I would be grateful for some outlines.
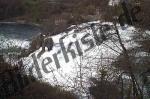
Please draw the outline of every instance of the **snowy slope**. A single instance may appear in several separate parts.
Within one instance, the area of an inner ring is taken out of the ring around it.
[[[113,28],[112,23],[107,22],[103,23],[102,24],[100,21],[90,22],[75,26],[71,26],[72,29],[67,32],[60,33],[59,35],[52,36],[54,43],[53,49],[51,51],[47,51],[39,58],[34,58],[34,62],[32,56],[37,57],[37,55],[41,50],[41,48],[33,53],[29,55],[29,57],[24,58],[24,63],[29,66],[27,66],[27,73],[31,72],[32,68],[30,67],[34,66],[35,68],[35,61],[37,61],[42,75],[40,79],[44,81],[48,82],[53,85],[57,85],[62,86],[66,88],[74,89],[75,92],[79,93],[79,92],[83,93],[87,93],[87,89],[89,86],[89,78],[97,75],[98,71],[99,68],[103,67],[107,68],[111,68],[110,72],[108,73],[112,73],[114,68],[110,67],[111,62],[122,52],[122,50],[117,39],[117,37]],[[95,24],[97,29],[97,33],[100,33],[99,29],[98,29],[103,24],[111,26],[111,30],[106,31],[105,34],[107,36],[107,40],[104,41],[101,45],[97,46],[94,39],[92,30],[90,27],[91,24]],[[133,34],[135,30],[134,27],[127,27],[127,25],[125,30],[122,30],[122,28],[118,26],[119,31],[122,39],[126,47],[128,48],[136,46],[139,46],[135,44],[136,43],[130,41]],[[60,38],[64,37],[62,38],[65,38],[63,40],[66,50],[72,41],[71,49],[74,50],[76,54],[75,53],[76,58],[75,56],[74,60],[70,53],[67,54],[69,58],[69,62],[66,62],[63,53],[60,42]],[[85,35],[87,35],[85,39],[94,43],[94,47],[87,51],[84,51],[89,48],[91,43],[86,43],[82,41],[83,37],[85,37]],[[56,59],[56,53],[60,66],[59,70],[58,68],[57,70],[58,64],[57,67],[55,61]],[[41,65],[43,61],[45,64],[49,61],[47,59],[51,60],[48,65],[44,66],[46,69],[44,68],[43,70],[42,65]],[[83,54],[79,56],[79,54],[77,49],[77,47],[78,49],[80,44],[81,51]],[[38,77],[37,72],[34,67],[33,72],[33,74],[37,77]],[[78,41],[79,43],[78,48],[77,45]]]

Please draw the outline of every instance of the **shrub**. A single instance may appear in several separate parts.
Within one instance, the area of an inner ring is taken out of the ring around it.
[[[23,67],[23,64],[21,63],[17,65],[12,66],[11,64],[5,63],[5,62],[2,56],[0,56],[0,98],[3,99],[77,99],[75,95],[72,93],[68,91],[66,91],[61,88],[57,86],[51,86],[50,84],[38,81],[37,79],[32,76],[28,75],[25,75],[20,67]]]
[[[20,95],[14,96],[8,99],[77,99],[76,96],[68,91],[62,90],[62,89],[58,87],[54,87],[46,83],[40,82],[35,82],[31,84],[24,89],[22,90],[22,94]]]

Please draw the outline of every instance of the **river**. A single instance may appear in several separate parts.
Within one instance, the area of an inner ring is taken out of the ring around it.
[[[5,50],[6,52],[6,49],[11,49],[11,50],[16,47],[20,47],[25,48],[29,47],[29,44],[33,37],[34,37],[40,33],[42,32],[42,30],[38,25],[28,24],[23,23],[9,22],[0,22],[0,50]]]

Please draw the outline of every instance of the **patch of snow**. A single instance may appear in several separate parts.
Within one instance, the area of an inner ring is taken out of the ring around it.
[[[107,35],[110,35],[108,39],[98,46],[96,45],[92,30],[88,27],[92,24],[95,24],[98,29],[99,25],[97,24],[105,24],[112,25],[112,23],[108,22],[103,23],[99,21],[94,21],[96,22],[92,22],[84,23],[77,26],[80,27],[85,28],[80,31],[76,32],[74,31],[77,29],[73,29],[68,32],[64,32],[54,36],[52,36],[54,43],[53,49],[51,51],[47,51],[39,58],[34,59],[37,60],[42,77],[41,80],[48,82],[53,85],[59,85],[65,87],[65,88],[76,89],[75,91],[84,91],[80,88],[83,87],[87,91],[90,84],[89,83],[89,79],[90,77],[94,77],[98,74],[98,69],[102,67],[103,66],[110,66],[111,62],[118,56],[119,56],[122,51],[116,35],[114,29],[110,29],[112,30],[106,32]],[[130,42],[131,37],[136,29],[133,27],[127,27],[124,31],[119,25],[118,27],[119,31],[124,44],[125,44],[125,47],[130,48],[136,46],[137,46],[134,42]],[[67,54],[70,62],[66,62],[60,44],[60,38],[64,37],[63,41],[64,43],[66,50],[71,41],[73,44],[70,48],[75,51],[76,55],[75,56],[77,57],[73,58],[70,53]],[[34,53],[36,58],[38,54],[42,49],[41,47],[40,49],[29,55],[29,57],[24,58],[24,64],[28,65],[27,70],[28,74],[31,66],[35,66],[32,56]],[[89,35],[86,39],[86,40],[94,42],[94,47],[87,51],[85,51],[88,47],[89,49],[89,44],[84,44],[81,40],[86,34],[90,34]],[[84,55],[80,56],[79,55],[76,44],[77,40],[78,41]],[[51,61],[47,66],[46,64],[47,74],[43,69],[42,64],[49,61],[45,59],[47,58],[51,59]],[[54,55],[56,55],[56,54],[60,65],[61,66],[58,70],[54,59]],[[33,74],[37,77],[38,77],[37,72],[34,68],[33,70]],[[76,34],[76,37],[73,36]],[[109,67],[112,68],[113,70],[113,67]]]

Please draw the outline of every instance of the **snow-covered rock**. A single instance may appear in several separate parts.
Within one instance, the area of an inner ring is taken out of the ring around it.
[[[91,77],[95,77],[98,73],[99,68],[103,67],[104,68],[111,68],[110,73],[109,71],[110,75],[113,71],[114,67],[110,67],[111,62],[118,56],[119,56],[122,51],[121,47],[120,46],[112,23],[108,22],[103,23],[99,21],[94,21],[96,22],[92,22],[84,23],[80,25],[76,25],[71,27],[72,29],[66,32],[61,33],[52,37],[54,44],[53,48],[51,51],[47,51],[39,58],[37,58],[38,53],[43,49],[41,48],[28,56],[22,60],[24,60],[24,64],[28,65],[27,69],[27,73],[33,73],[33,75],[40,79],[53,85],[57,85],[70,89],[74,89],[75,92],[80,93],[88,93],[89,82],[89,78]],[[130,27],[126,26],[126,29],[122,30],[122,29],[118,24],[118,28],[125,47],[130,48],[130,47],[139,46],[135,43],[130,41],[135,29],[134,27]],[[100,29],[102,25],[106,27],[106,25],[110,27],[110,30],[106,30],[104,33],[107,39],[106,40],[102,40],[101,35],[102,31]],[[96,44],[96,40],[94,36],[93,31],[91,28],[91,24],[94,24],[94,28],[101,42],[100,45]],[[67,49],[71,51],[67,53],[66,54]]]

